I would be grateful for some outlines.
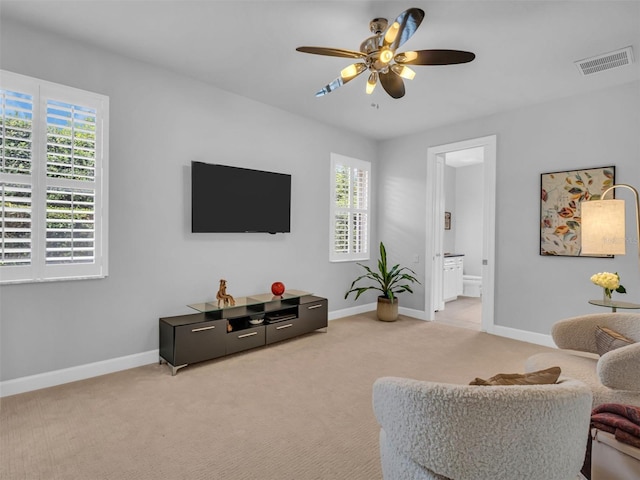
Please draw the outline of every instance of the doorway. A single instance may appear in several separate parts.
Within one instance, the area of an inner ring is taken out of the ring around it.
[[[496,160],[496,135],[484,137],[428,148],[427,157],[427,179],[426,220],[427,230],[425,250],[425,310],[428,320],[434,320],[436,311],[444,311],[443,281],[444,255],[446,251],[445,232],[445,171],[448,154],[465,150],[479,149],[483,158],[482,179],[482,245],[479,253],[481,265],[482,300],[480,330],[491,331],[493,326],[494,298],[495,218]]]

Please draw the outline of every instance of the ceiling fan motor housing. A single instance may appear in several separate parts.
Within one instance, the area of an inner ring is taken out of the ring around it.
[[[369,23],[370,30],[374,35],[364,40],[360,46],[360,51],[367,54],[370,54],[379,50],[382,45],[382,36],[388,26],[388,20],[385,18],[375,18]]]
[[[385,18],[375,18],[370,22],[369,27],[370,25],[370,30],[373,34],[378,35],[382,34],[387,28],[388,26],[388,20]]]
[[[360,51],[366,54],[370,54],[379,50],[381,46],[380,41],[382,37],[379,35],[369,37],[362,42],[360,46]]]

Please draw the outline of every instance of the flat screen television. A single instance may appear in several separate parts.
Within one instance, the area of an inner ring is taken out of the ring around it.
[[[252,232],[285,233],[290,232],[291,175],[215,164],[210,164],[193,161],[191,165],[192,191],[192,232],[210,233],[215,232]]]

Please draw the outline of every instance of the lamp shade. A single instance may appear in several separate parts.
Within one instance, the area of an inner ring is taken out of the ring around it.
[[[606,255],[625,254],[625,207],[624,200],[611,199],[613,200],[598,200],[581,202],[581,254],[588,255]]]

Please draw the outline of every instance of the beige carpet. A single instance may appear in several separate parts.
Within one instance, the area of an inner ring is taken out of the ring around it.
[[[327,333],[317,332],[278,344],[229,357],[187,367],[172,378],[166,365],[150,365],[83,381],[0,399],[0,476],[3,480],[182,479],[261,480],[302,480],[323,479],[373,480],[381,478],[377,445],[378,427],[371,409],[371,385],[377,377],[389,375],[465,384],[476,376],[490,376],[499,372],[522,372],[524,359],[547,348],[468,330],[403,317],[396,323],[377,322],[373,313],[331,321]]]
[[[435,322],[447,325],[473,329],[477,331],[481,331],[482,307],[482,299],[478,297],[471,297],[459,296],[456,300],[445,303],[445,309],[435,312]]]

